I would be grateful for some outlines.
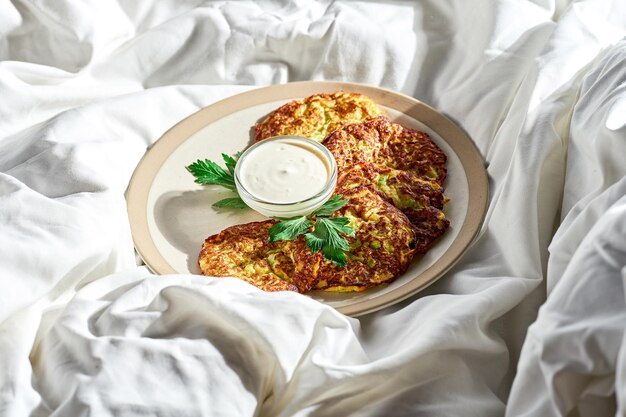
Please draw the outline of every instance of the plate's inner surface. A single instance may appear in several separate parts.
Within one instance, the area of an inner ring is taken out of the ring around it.
[[[251,210],[215,209],[211,206],[216,201],[234,194],[218,186],[205,187],[195,184],[193,176],[186,171],[185,167],[196,160],[207,158],[222,163],[221,153],[232,155],[252,144],[251,127],[267,114],[289,100],[281,100],[251,107],[238,111],[211,123],[190,137],[169,155],[157,173],[148,194],[147,209],[148,228],[156,246],[176,272],[198,274],[197,257],[205,238],[233,225],[267,219]],[[428,253],[421,257],[416,257],[406,272],[392,283],[361,293],[336,294],[316,291],[309,295],[336,308],[377,297],[399,288],[423,272],[440,258],[450,246],[458,234],[467,212],[469,197],[468,182],[460,159],[449,145],[433,131],[415,119],[388,107],[380,106],[391,120],[411,128],[427,132],[433,140],[448,156],[448,176],[444,186],[450,200],[444,211],[451,223],[450,227],[441,239],[435,243]]]

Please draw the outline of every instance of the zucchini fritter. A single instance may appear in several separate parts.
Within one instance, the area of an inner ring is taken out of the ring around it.
[[[277,221],[269,220],[261,222],[256,222],[229,227],[221,232],[206,239],[199,256],[199,263],[200,269],[204,275],[223,277],[232,276],[237,277],[265,291],[274,291],[289,290],[303,292],[310,290],[317,282],[317,271],[323,258],[321,254],[312,254],[302,239],[290,241],[269,242],[269,228]]]
[[[411,223],[416,236],[416,252],[420,254],[426,253],[432,245],[448,228],[450,223],[441,210],[431,206],[419,209],[411,209],[403,210],[403,213],[407,216]]]
[[[292,241],[269,242],[269,228],[276,222],[271,220],[234,226],[206,239],[199,257],[200,270],[206,275],[237,277],[266,291],[292,290],[303,293],[315,288],[334,291],[360,291],[385,282],[389,282],[406,270],[414,255],[417,244],[412,226],[407,217],[370,187],[360,186],[346,191],[343,196],[350,199],[349,203],[333,214],[333,217],[347,217],[355,231],[355,237],[346,237],[351,249],[348,255],[348,265],[343,269],[324,259],[320,253],[311,253],[302,236]]]
[[[435,182],[422,179],[412,172],[394,169],[383,165],[363,162],[342,170],[339,174],[337,184],[337,190],[343,190],[352,188],[362,185],[369,185],[386,196],[395,206],[402,210],[409,209],[418,209],[430,206],[442,209],[447,200],[442,187]]]
[[[429,181],[433,181],[440,185],[444,182],[446,175],[446,155],[430,138],[427,133],[406,128],[383,117],[379,117],[360,123],[353,123],[331,133],[322,142],[333,154],[340,170],[365,162],[383,165],[395,169],[414,172],[419,177]]]
[[[349,203],[333,214],[333,217],[346,217],[355,231],[355,237],[347,237],[350,248],[347,265],[343,268],[323,259],[320,269],[316,289],[339,292],[362,291],[377,285],[390,282],[405,271],[414,257],[416,245],[415,233],[410,222],[406,216],[390,203],[378,192],[368,186],[360,186],[343,191],[343,197],[349,199]]]
[[[422,254],[448,229],[449,222],[442,210],[447,200],[441,185],[446,175],[446,156],[429,138],[427,134],[403,127],[384,118],[380,117],[362,123],[349,125],[330,134],[323,143],[333,154],[338,164],[339,174],[336,192],[341,193],[354,187],[370,186],[382,193],[389,201],[409,218],[416,234],[417,243],[416,252]]]
[[[273,136],[284,135],[295,135],[307,137],[320,142],[331,132],[347,124],[361,122],[369,118],[382,115],[382,112],[373,100],[361,94],[340,91],[333,94],[318,94],[307,97],[301,100],[294,100],[282,106],[268,115],[266,119],[255,125],[255,140],[259,141]]]
[[[385,166],[363,163],[350,168],[341,173],[338,180],[337,192],[345,194],[344,191],[363,186],[370,186],[382,194],[391,203],[405,214],[413,226],[417,239],[416,253],[421,254],[426,253],[430,247],[449,227],[449,222],[442,210],[447,200],[442,188],[436,183],[423,180],[419,178],[412,172],[392,169]]]

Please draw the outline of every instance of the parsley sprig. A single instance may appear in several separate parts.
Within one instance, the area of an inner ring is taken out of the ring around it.
[[[338,266],[345,267],[347,263],[346,253],[350,249],[347,241],[343,235],[354,237],[355,231],[348,225],[349,221],[346,217],[328,217],[347,203],[348,199],[343,199],[341,195],[336,195],[308,216],[300,216],[289,218],[283,218],[269,229],[270,241],[293,240],[304,234],[304,239],[312,253],[322,252],[323,256]]]
[[[216,163],[208,159],[202,160],[198,160],[185,168],[196,178],[195,182],[202,185],[216,185],[221,186],[233,192],[237,192],[234,179],[234,173],[237,160],[229,155],[222,153],[222,156],[226,169],[223,168]],[[239,196],[222,199],[214,203],[212,207],[221,208],[237,208],[242,209],[248,207]]]

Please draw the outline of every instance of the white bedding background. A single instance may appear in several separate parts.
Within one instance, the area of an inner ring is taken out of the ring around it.
[[[0,416],[464,416],[626,416],[626,27],[626,3],[621,0],[515,0],[358,2],[354,1],[232,2],[185,1],[15,0],[0,2]],[[485,158],[491,182],[491,201],[482,233],[467,254],[442,280],[412,299],[358,319],[346,317],[297,293],[263,293],[237,280],[182,276],[155,277],[136,263],[123,195],[133,170],[148,147],[176,122],[217,100],[254,87],[299,80],[341,80],[382,86],[416,97],[448,115],[470,134]]]

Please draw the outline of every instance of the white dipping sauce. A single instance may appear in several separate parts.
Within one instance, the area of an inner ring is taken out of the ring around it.
[[[264,143],[252,150],[243,160],[239,171],[241,184],[249,193],[258,199],[268,202],[284,204],[304,201],[323,191],[329,180],[330,172],[330,164],[326,156],[314,147],[306,142],[290,139],[282,139]]]

